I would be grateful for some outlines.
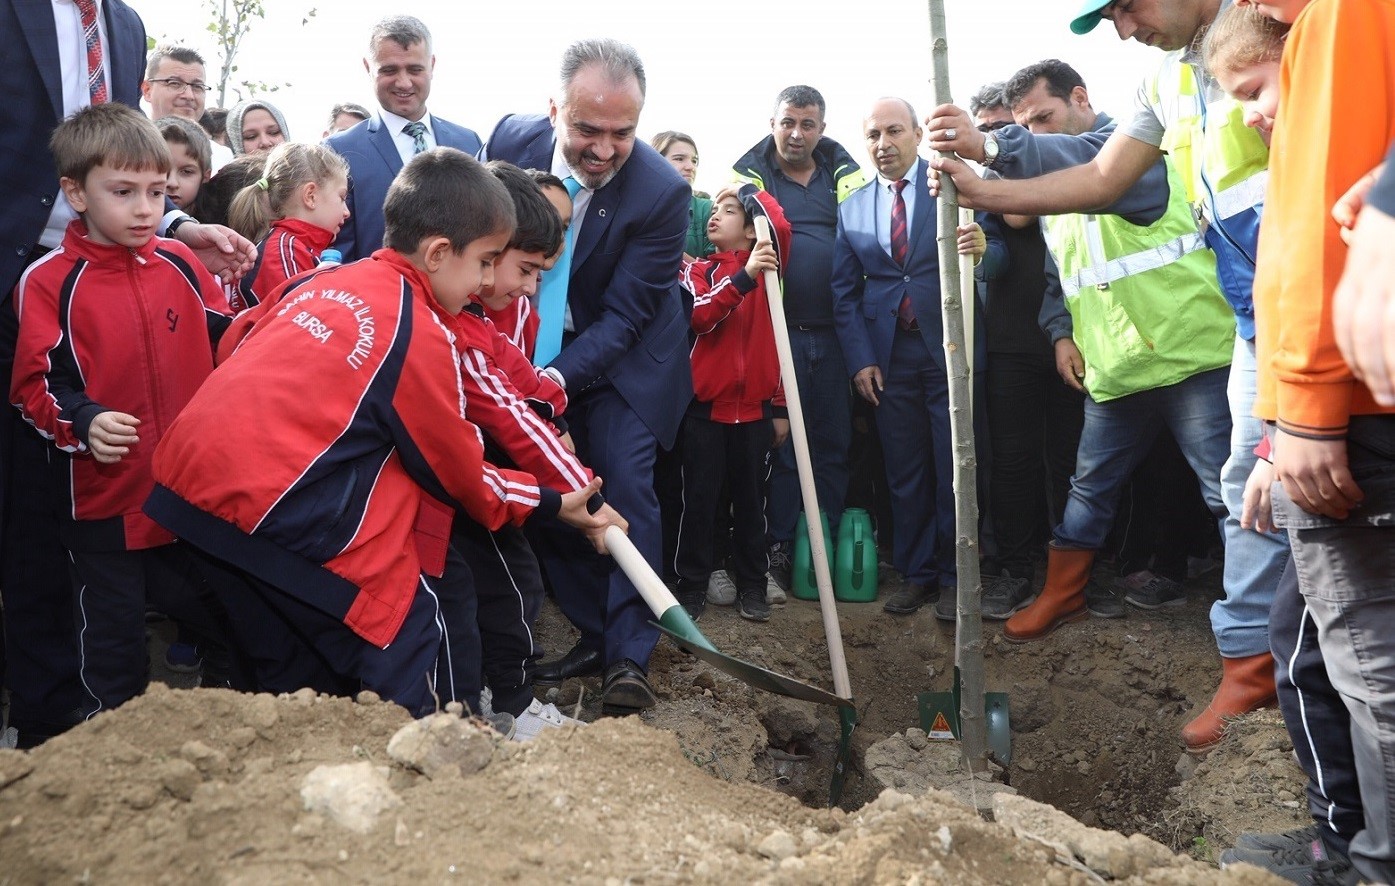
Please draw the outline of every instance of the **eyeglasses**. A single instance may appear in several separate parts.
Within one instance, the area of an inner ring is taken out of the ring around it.
[[[983,123],[977,126],[978,131],[985,133],[994,132],[1008,125],[1012,125],[1012,121],[997,120]]]
[[[176,77],[149,80],[149,82],[163,84],[171,90],[177,93],[181,93],[188,89],[196,93],[201,92],[206,93],[211,91],[211,87],[200,81],[188,82]]]

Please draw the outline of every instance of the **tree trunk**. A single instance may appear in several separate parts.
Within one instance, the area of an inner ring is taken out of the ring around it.
[[[965,313],[972,310],[972,301],[965,305],[963,291],[972,294],[971,279],[963,284],[957,246],[958,209],[957,192],[948,176],[941,178],[941,192],[937,206],[937,222],[944,345],[949,385],[949,402],[953,448],[956,532],[957,602],[956,665],[962,680],[960,715],[962,749],[973,772],[987,769],[987,739],[979,558],[975,443],[973,433],[971,354],[966,337]],[[943,0],[928,0],[932,49],[932,92],[934,105],[952,102],[948,73],[948,46]]]

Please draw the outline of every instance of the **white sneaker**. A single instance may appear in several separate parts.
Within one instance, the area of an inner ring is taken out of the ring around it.
[[[737,590],[727,571],[723,570],[715,570],[710,574],[706,595],[707,601],[715,605],[730,606],[735,602],[737,595]]]
[[[515,729],[512,740],[523,742],[536,738],[543,730],[559,728],[569,724],[584,725],[582,721],[566,716],[553,703],[544,704],[535,698],[526,710],[515,717]]]
[[[481,690],[479,698],[479,715],[487,718],[494,713],[492,705],[492,689],[488,686],[484,686]]]
[[[766,603],[769,605],[784,605],[787,601],[787,595],[785,591],[777,582],[773,576],[767,573],[766,596]]]
[[[18,735],[16,727],[8,727],[0,735],[0,749],[13,749],[17,748],[17,737]]]

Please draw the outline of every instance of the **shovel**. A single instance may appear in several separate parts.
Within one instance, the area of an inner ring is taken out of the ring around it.
[[[622,530],[612,525],[606,529],[605,542],[609,551],[659,621],[655,625],[685,650],[733,677],[755,688],[806,701],[851,708],[851,702],[819,688],[722,653],[707,639]]]
[[[772,270],[764,273],[765,289],[786,400],[810,543],[810,555],[814,566],[835,691],[840,698],[841,741],[830,787],[830,806],[836,805],[841,795],[851,754],[851,738],[857,723],[856,708],[852,705],[850,684],[837,613],[825,537],[823,533],[799,390],[794,371],[792,352],[783,306],[783,297],[779,274]],[[763,214],[755,213],[753,220],[758,242],[768,242],[772,239],[769,221]]]
[[[961,704],[961,685],[960,668],[955,665],[952,692],[921,692],[916,695],[921,727],[931,740],[960,741],[962,736],[960,716]],[[985,719],[987,730],[988,748],[993,759],[1005,768],[1011,763],[1011,733],[1008,694],[1003,692],[985,692]]]

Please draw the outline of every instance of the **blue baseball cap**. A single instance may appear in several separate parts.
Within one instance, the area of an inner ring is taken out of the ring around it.
[[[1077,35],[1087,34],[1095,28],[1101,20],[1101,11],[1114,0],[1086,0],[1070,25],[1070,29]]]

